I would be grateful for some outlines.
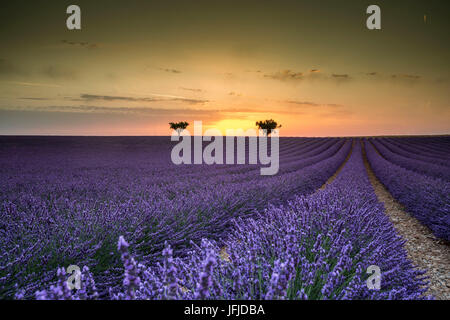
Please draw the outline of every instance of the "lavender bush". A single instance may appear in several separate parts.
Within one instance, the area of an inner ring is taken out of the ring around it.
[[[184,257],[174,257],[171,246],[166,242],[163,252],[163,261],[154,265],[138,264],[128,251],[128,245],[123,238],[119,239],[118,247],[124,264],[123,285],[109,287],[110,298],[115,299],[427,299],[424,272],[416,269],[407,258],[402,239],[398,235],[384,212],[383,205],[378,202],[368,178],[362,159],[361,146],[357,143],[349,160],[336,179],[325,188],[307,196],[297,196],[285,205],[271,206],[252,217],[237,217],[231,233],[222,244],[212,240],[203,239],[198,246],[192,242],[192,247]],[[371,265],[379,266],[382,273],[381,290],[368,290],[366,268]],[[55,286],[44,292],[38,292],[39,298],[52,297],[53,292],[57,292],[59,297],[66,297],[64,283],[58,282]],[[77,292],[72,297],[77,298]]]
[[[408,143],[400,139],[384,138],[376,139],[384,143],[387,147],[391,147],[392,151],[400,155],[404,156],[408,158],[420,160],[429,163],[431,163],[447,167],[450,167],[450,156],[445,154],[445,152],[448,146],[442,145],[439,151],[422,147],[417,143]]]
[[[168,240],[175,257],[186,256],[191,247],[191,241],[199,243],[203,237],[221,244],[233,225],[233,218],[254,216],[271,204],[282,204],[299,194],[309,194],[321,186],[336,170],[348,154],[351,144],[343,139],[330,138],[324,139],[281,139],[280,156],[280,173],[272,177],[259,176],[259,165],[192,166],[174,166],[170,160],[171,145],[166,137],[141,138],[51,137],[0,137],[0,298],[11,298],[18,294],[28,299],[57,280],[55,270],[72,264],[89,267],[90,273],[95,280],[97,292],[100,298],[108,297],[110,288],[122,283],[122,252],[115,249],[120,234],[131,243],[134,259],[152,267],[166,258],[161,254]]]
[[[371,139],[371,141],[381,155],[387,160],[406,169],[407,169],[432,177],[441,179],[445,181],[450,181],[450,166],[445,166],[434,163],[437,162],[432,163],[426,162],[422,160],[415,159],[401,155],[399,149],[394,146],[390,146],[383,143],[383,140],[375,139]],[[450,160],[446,163],[450,164]]]
[[[405,206],[406,210],[410,213],[425,225],[429,227],[437,237],[450,241],[450,183],[439,179],[435,179],[403,168],[392,163],[381,157],[370,143],[366,142],[367,156],[373,170],[376,175],[394,197]]]

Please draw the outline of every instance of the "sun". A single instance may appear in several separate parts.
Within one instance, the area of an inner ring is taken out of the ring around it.
[[[226,135],[226,131],[230,129],[231,129],[235,130],[240,129],[244,130],[244,132],[249,129],[256,129],[255,122],[255,121],[247,119],[224,119],[210,125],[204,126],[208,128],[213,128],[217,129],[221,131],[223,135]]]

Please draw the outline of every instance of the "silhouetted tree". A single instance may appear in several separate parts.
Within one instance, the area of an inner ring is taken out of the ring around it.
[[[272,119],[268,120],[260,121],[256,122],[256,127],[257,125],[259,129],[266,130],[266,134],[269,135],[273,132],[272,131],[278,128],[281,128],[281,124],[279,125],[278,126],[277,122]]]
[[[181,122],[176,122],[178,123],[170,122],[169,124],[171,129],[176,130],[178,134],[179,135],[180,135],[182,131],[186,129],[189,124],[188,122],[183,121]]]

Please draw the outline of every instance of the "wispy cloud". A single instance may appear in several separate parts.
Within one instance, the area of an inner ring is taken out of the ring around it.
[[[123,96],[113,96],[103,95],[85,94],[81,94],[79,99],[74,100],[76,101],[83,100],[94,100],[115,101],[122,101],[143,102],[149,102],[160,101],[163,99],[147,98],[138,98]]]
[[[213,117],[218,114],[228,113],[232,111],[222,110],[204,110],[200,109],[178,108],[171,109],[144,107],[113,107],[105,106],[83,105],[52,105],[50,106],[34,106],[0,107],[0,110],[19,111],[28,112],[26,111],[39,112],[53,112],[76,113],[114,114],[144,115],[153,116],[165,116],[163,115],[182,117],[196,116],[206,118]]]
[[[202,104],[208,102],[208,100],[195,99],[184,97],[165,95],[161,95],[153,94],[160,98],[148,97],[142,97],[120,96],[99,95],[91,94],[80,94],[80,98],[72,99],[74,101],[86,100],[87,101],[97,100],[110,101],[117,101],[140,102],[152,102],[171,101],[182,102],[190,104]]]
[[[204,90],[196,88],[195,88],[179,87],[179,89],[187,91],[196,92],[204,92]]]
[[[421,76],[417,75],[407,74],[392,74],[391,77],[395,79],[400,79],[413,80],[417,80],[421,79]]]
[[[265,78],[287,82],[316,81],[333,81],[338,84],[350,82],[358,78],[362,78],[383,81],[388,81],[390,80],[405,84],[413,84],[419,81],[425,80],[421,75],[406,73],[383,74],[383,73],[377,71],[361,72],[356,76],[346,73],[326,73],[319,69],[315,68],[305,72],[299,71],[293,71],[289,69],[284,70],[271,73],[266,73],[262,76]]]
[[[48,98],[36,97],[22,97],[18,99],[27,100],[43,101],[52,100]]]
[[[285,102],[291,104],[293,104],[303,106],[312,106],[314,107],[319,106],[321,105],[313,102],[303,101],[287,100],[283,102]]]
[[[66,45],[78,47],[90,49],[95,49],[99,47],[99,44],[95,43],[83,42],[71,41],[65,40],[61,40],[62,43]]]
[[[161,118],[175,118],[214,120],[218,120],[228,118],[232,115],[234,118],[251,119],[259,117],[263,114],[273,114],[296,115],[304,114],[309,111],[296,108],[290,109],[270,110],[238,109],[234,108],[216,109],[169,108],[158,108],[139,106],[121,106],[117,107],[90,105],[59,105],[37,106],[18,106],[14,107],[6,106],[1,106],[0,111],[29,112],[37,112],[57,114],[69,113],[91,115],[118,115],[140,117]],[[317,108],[321,112],[319,116],[336,117],[347,114],[351,114],[351,112],[345,109],[325,108]],[[309,103],[319,106],[320,104]],[[330,104],[323,106],[332,106]]]
[[[288,100],[285,101],[285,103],[293,104],[298,106],[311,107],[324,107],[339,108],[344,106],[340,104],[329,103],[325,104],[324,104],[307,101]]]
[[[351,78],[349,74],[337,74],[335,73],[331,74],[327,74],[316,68],[305,71],[294,71],[290,69],[287,69],[271,73],[266,73],[262,76],[265,78],[287,82],[315,81],[334,81],[340,83],[345,80],[350,80]]]
[[[348,79],[351,77],[347,74],[333,74],[331,75],[333,78]]]
[[[13,85],[25,86],[40,87],[45,87],[60,88],[61,86],[61,85],[42,83],[29,82],[13,81],[5,81],[2,83],[5,83]]]
[[[177,69],[169,68],[158,68],[161,70],[166,72],[171,73],[178,74],[183,72]]]
[[[366,79],[370,79],[375,81],[384,82],[393,82],[398,84],[409,85],[407,86],[413,85],[419,82],[426,81],[426,79],[422,76],[417,74],[407,73],[390,73],[390,74],[375,71],[363,73],[362,74],[366,76]]]
[[[302,72],[295,72],[291,70],[287,69],[285,70],[279,71],[274,73],[264,74],[264,77],[276,80],[286,81],[299,80],[303,80],[304,77]]]

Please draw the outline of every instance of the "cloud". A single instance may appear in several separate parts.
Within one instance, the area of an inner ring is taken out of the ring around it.
[[[169,73],[173,73],[177,74],[182,73],[180,70],[169,68],[160,68],[158,69]]]
[[[266,78],[287,82],[313,81],[334,81],[340,83],[351,79],[350,74],[335,74],[337,73],[329,74],[323,73],[320,69],[314,68],[305,72],[297,71],[293,71],[289,69],[279,71],[272,73],[265,73],[264,76]]]
[[[15,85],[23,86],[42,87],[60,88],[61,87],[60,85],[43,83],[28,82],[12,81],[5,81],[4,83]]]
[[[365,76],[365,79],[369,79],[373,81],[390,84],[394,84],[408,86],[413,86],[420,83],[427,82],[431,83],[436,82],[430,79],[427,79],[420,75],[411,73],[385,73],[374,71],[370,72],[360,73]]]
[[[70,41],[66,40],[61,40],[61,42],[67,45],[84,48],[91,49],[95,49],[99,47],[99,44],[95,43],[83,42]]]
[[[423,78],[419,75],[409,74],[392,74],[389,80],[397,84],[400,84],[408,86],[413,86],[421,82]]]
[[[127,107],[122,106],[118,107],[89,105],[90,104],[82,105],[59,105],[37,106],[20,106],[12,107],[6,106],[0,107],[0,112],[13,112],[28,115],[34,119],[39,117],[44,119],[48,116],[65,117],[69,119],[73,119],[80,117],[87,119],[86,117],[96,117],[94,119],[102,119],[113,118],[122,120],[127,118],[140,119],[158,119],[159,122],[173,119],[194,119],[207,121],[218,121],[222,119],[229,119],[230,117],[254,120],[257,115],[258,119],[262,114],[271,114],[298,115],[305,114],[305,110],[278,110],[275,112],[272,110],[235,109],[231,108],[225,109],[202,109],[180,108],[156,108],[139,106]],[[344,109],[324,109],[320,108],[321,113],[319,115],[326,117],[342,117],[351,113]]]
[[[41,101],[52,100],[48,98],[32,97],[23,97],[18,99],[29,100]]]
[[[113,96],[101,95],[85,94],[81,94],[79,99],[74,101],[85,100],[94,100],[115,101],[122,101],[143,102],[149,102],[160,101],[163,99],[149,98],[138,98],[123,96]]]
[[[204,90],[195,88],[179,87],[179,89],[187,91],[198,92],[204,92]]]
[[[347,73],[334,73],[328,74],[324,73],[319,69],[314,68],[304,72],[297,71],[297,72],[288,69],[271,73],[265,73],[264,76],[266,78],[283,81],[299,82],[300,81],[333,81],[339,84],[353,80],[353,76]],[[363,75],[377,80],[384,81],[393,80],[407,84],[412,84],[424,78],[419,75],[405,73],[399,74],[393,74],[389,75],[374,71],[370,72],[362,72],[358,74]]]
[[[345,73],[341,74],[332,73],[330,77],[330,79],[334,81],[336,84],[340,84],[349,82],[353,79],[352,78],[349,74]]]
[[[381,73],[379,72],[373,71],[371,72],[367,72],[363,74],[367,76],[368,76],[382,80],[386,80],[390,78],[392,79],[401,80],[410,80],[414,81],[417,80],[422,79],[422,76],[413,74],[400,73],[396,74],[389,74],[391,75]]]
[[[395,79],[400,79],[413,80],[417,80],[421,79],[421,76],[417,75],[405,74],[392,74],[391,77]]]
[[[283,102],[293,104],[300,106],[311,107],[325,107],[338,108],[343,107],[343,105],[331,103],[326,104],[322,104],[313,102],[306,101],[288,100],[287,100]]]
[[[0,110],[11,111],[36,112],[78,113],[91,114],[119,114],[130,115],[153,116],[166,116],[189,117],[213,118],[220,114],[232,111],[224,110],[209,110],[182,108],[169,109],[161,108],[139,107],[111,107],[105,106],[83,105],[74,105],[70,106],[66,105],[54,105],[52,106],[31,106],[9,107],[0,107]]]
[[[334,78],[347,79],[351,77],[347,74],[332,74],[331,76]]]
[[[264,74],[264,77],[276,80],[286,81],[290,81],[295,80],[293,81],[299,80],[303,80],[304,77],[302,72],[295,72],[291,70],[287,69],[285,70],[284,70],[269,74]]]
[[[117,101],[140,102],[158,102],[165,101],[163,102],[172,101],[182,102],[190,104],[200,104],[204,103],[209,102],[208,100],[196,99],[174,96],[170,96],[158,95],[157,94],[158,98],[148,97],[140,97],[118,96],[101,95],[87,94],[81,94],[79,99],[72,99],[72,101],[84,101],[82,100],[90,101],[94,100],[113,101]]]
[[[294,104],[304,106],[319,106],[321,105],[316,103],[305,101],[299,101],[289,100],[285,100],[287,101],[283,101],[287,103]]]

